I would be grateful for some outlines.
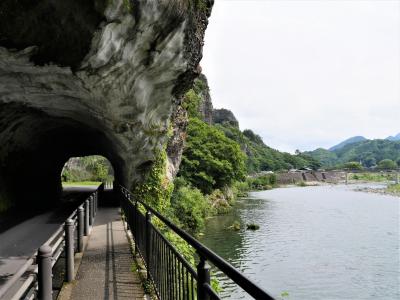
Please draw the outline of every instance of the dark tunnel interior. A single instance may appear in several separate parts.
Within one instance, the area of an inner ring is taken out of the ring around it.
[[[124,166],[112,139],[96,126],[90,126],[77,118],[55,117],[38,110],[14,104],[0,105],[0,201],[3,202],[2,206],[17,207],[22,209],[45,208],[54,206],[60,197],[62,190],[60,174],[65,163],[71,157],[94,155],[101,155],[108,159],[113,166],[116,180],[123,182]]]

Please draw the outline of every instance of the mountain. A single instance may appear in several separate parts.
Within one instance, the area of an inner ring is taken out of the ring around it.
[[[330,148],[329,147],[329,151],[334,151],[344,147],[345,146],[349,144],[358,143],[356,142],[366,141],[367,139],[365,137],[361,136],[354,136],[356,137],[352,137]]]
[[[277,170],[285,170],[293,168],[297,168],[308,167],[316,169],[320,166],[319,162],[309,156],[301,154],[294,155],[273,149],[265,144],[261,137],[249,129],[241,131],[236,117],[230,110],[222,108],[218,109],[213,108],[212,101],[209,92],[209,88],[206,77],[203,75],[194,81],[193,89],[189,91],[185,98],[185,107],[188,112],[189,117],[199,119],[221,132],[229,139],[238,144],[241,150],[245,154],[247,173],[252,174],[264,171]]]
[[[359,142],[351,143],[335,149],[332,151],[320,148],[309,152],[304,152],[306,154],[319,161],[320,161],[323,167],[331,167],[338,166],[347,162],[353,161],[360,162],[366,167],[371,167],[376,165],[380,161],[384,159],[389,159],[394,161],[400,165],[400,141],[393,141],[386,139],[377,139],[375,140],[363,140]]]
[[[393,141],[400,141],[400,133],[399,133],[395,136],[390,136],[386,138],[386,140]]]

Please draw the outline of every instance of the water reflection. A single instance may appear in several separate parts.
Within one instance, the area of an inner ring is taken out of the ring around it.
[[[289,188],[252,193],[250,198],[240,200],[234,210],[228,215],[213,218],[207,221],[206,235],[202,238],[203,242],[262,286],[275,297],[289,299],[399,299],[399,198],[359,192],[355,192],[346,187],[325,187]],[[228,299],[250,299],[234,285],[217,273],[224,289],[222,296]],[[255,223],[261,226],[257,231],[247,231],[243,229],[237,232],[229,228],[236,220],[242,224]]]

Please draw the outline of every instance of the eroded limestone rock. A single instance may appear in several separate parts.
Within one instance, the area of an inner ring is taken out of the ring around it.
[[[60,189],[60,173],[63,165],[69,157],[97,154],[107,157],[113,165],[117,179],[126,185],[133,185],[141,180],[154,159],[154,152],[167,142],[167,131],[173,132],[168,150],[171,176],[175,173],[179,164],[185,124],[179,114],[179,104],[184,93],[198,74],[204,34],[213,1],[203,0],[190,1],[174,0],[53,1],[45,0],[35,2],[4,0],[0,5],[0,116],[0,198],[8,201],[31,204],[38,200],[50,203]],[[169,124],[171,114],[175,123]]]

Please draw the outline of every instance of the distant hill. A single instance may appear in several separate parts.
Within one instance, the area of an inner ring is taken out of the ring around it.
[[[400,167],[400,141],[392,141],[388,139],[378,139],[374,140],[364,140],[353,143],[349,143],[333,150],[328,150],[320,148],[309,152],[305,152],[305,154],[309,155],[315,159],[320,161],[323,167],[333,167],[352,161],[360,162],[366,167],[371,167],[376,165],[380,161],[384,159],[390,159],[396,162]]]
[[[334,151],[338,149],[342,148],[347,145],[367,140],[365,137],[361,136],[354,136],[356,137],[352,137],[330,148],[329,147],[329,151]]]
[[[320,163],[315,159],[308,155],[302,153],[295,155],[279,151],[268,146],[263,142],[262,138],[251,130],[247,129],[242,132],[239,128],[226,122],[222,124],[215,124],[216,127],[223,131],[226,136],[239,144],[242,150],[247,156],[246,166],[249,174],[256,173],[263,171],[274,170],[287,170],[293,168],[300,168],[309,167],[317,170],[320,166]]]
[[[390,136],[386,138],[386,140],[393,141],[400,141],[400,133],[399,133],[395,136]]]
[[[295,155],[279,151],[267,146],[259,135],[248,129],[241,131],[239,127],[239,123],[234,114],[229,109],[213,109],[212,100],[209,91],[207,80],[205,76],[201,76],[195,80],[192,93],[193,102],[196,102],[197,111],[189,111],[189,116],[198,118],[224,133],[225,136],[239,145],[242,151],[246,156],[246,163],[247,173],[252,174],[263,171],[278,170],[287,170],[293,168],[300,168],[308,167],[316,169],[320,166],[319,162],[309,156],[301,154]]]

